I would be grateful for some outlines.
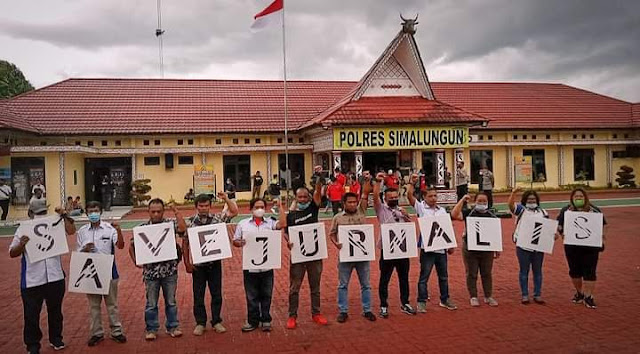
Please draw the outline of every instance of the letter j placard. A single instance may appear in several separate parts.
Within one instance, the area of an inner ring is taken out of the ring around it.
[[[242,250],[243,254],[243,270],[256,270],[281,269],[281,243],[282,238],[280,230],[260,230],[256,233],[251,233],[245,237],[246,243]]]

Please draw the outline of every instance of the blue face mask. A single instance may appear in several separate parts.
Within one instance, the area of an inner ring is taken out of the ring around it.
[[[297,204],[299,209],[301,210],[305,210],[306,209],[310,206],[310,202],[305,202],[307,203],[299,203]]]
[[[100,213],[94,212],[88,214],[88,218],[91,223],[96,223],[100,221],[100,217],[101,217]]]

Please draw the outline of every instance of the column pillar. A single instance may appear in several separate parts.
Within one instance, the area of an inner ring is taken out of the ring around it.
[[[419,150],[413,150],[412,153],[412,172],[418,173],[416,172],[419,170],[418,168]]]
[[[457,174],[456,172],[458,163],[463,162],[464,164],[464,150],[462,149],[456,149],[454,153],[454,162],[455,166],[454,167],[454,171],[452,171],[454,183],[454,187],[458,185],[458,179]]]
[[[437,188],[441,188],[445,187],[445,152],[443,149],[439,149],[435,151],[437,168],[436,181],[436,186]]]
[[[511,146],[510,146],[508,147],[507,148],[507,175],[508,187],[515,187],[515,178],[514,171],[515,167],[514,163],[513,150]]]
[[[558,146],[558,162],[559,166],[558,171],[558,186],[561,186],[565,184],[564,179],[564,147],[562,146]]]
[[[60,151],[59,158],[60,182],[60,204],[63,208],[64,207],[66,200],[66,193],[65,172],[65,153]]]
[[[606,149],[606,166],[607,176],[606,180],[607,182],[607,186],[611,185],[613,181],[612,180],[612,153],[611,146],[607,144]]]
[[[136,155],[135,153],[131,155],[131,174],[132,182],[138,179],[137,173],[136,162]]]
[[[206,166],[206,155],[203,151],[201,154],[201,162],[203,166]]]
[[[272,176],[271,157],[271,151],[267,151],[266,155],[267,171],[266,170],[267,176],[266,176],[268,184],[270,183]]]
[[[355,161],[356,177],[360,177],[362,175],[363,171],[363,152],[361,151],[356,151],[355,154]]]
[[[335,170],[335,168],[341,168],[341,151],[334,151],[332,152],[333,164],[333,170]],[[333,172],[332,170],[331,172]]]

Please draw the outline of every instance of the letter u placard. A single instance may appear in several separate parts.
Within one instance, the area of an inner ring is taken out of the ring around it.
[[[189,245],[193,263],[195,265],[232,257],[232,255],[227,227],[225,223],[212,224],[199,226],[188,228]]]
[[[82,252],[72,252],[70,263],[70,273],[68,283],[68,291],[72,292],[89,294],[106,295],[109,293],[110,285],[112,278],[112,269],[115,256],[103,254]]]
[[[177,259],[177,252],[174,226],[173,222],[162,223],[135,227],[133,230],[133,236],[135,248],[136,264],[141,265]]]
[[[371,261],[375,260],[375,250],[374,227],[370,224],[365,225],[342,225],[338,227],[338,239],[342,246],[339,253],[339,258],[340,262]]]
[[[564,219],[564,244],[569,245],[575,245],[593,247],[602,247],[603,219],[603,214],[594,212],[580,212],[566,211]]]
[[[466,222],[467,240],[467,246],[469,251],[502,251],[502,237],[501,222],[499,218],[477,217],[468,217]]]
[[[256,270],[277,269],[281,269],[281,231],[277,230],[260,230],[256,233],[249,234],[246,238],[246,243],[243,249],[243,270]]]
[[[38,218],[20,223],[17,233],[19,236],[25,235],[29,237],[29,242],[25,245],[26,253],[26,258],[29,263],[33,263],[41,260],[68,253],[68,247],[64,225],[64,220],[58,215],[53,216]]]
[[[293,264],[323,259],[328,257],[326,236],[324,222],[289,227],[289,238],[293,245],[291,252],[291,263]]]
[[[404,222],[402,223],[397,223],[381,224],[382,252],[385,260],[394,259],[412,258],[418,256],[417,248],[416,225],[411,222]]]

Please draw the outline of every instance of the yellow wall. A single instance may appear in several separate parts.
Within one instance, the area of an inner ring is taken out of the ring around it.
[[[74,153],[65,153],[65,187],[66,197],[71,196],[73,197],[80,196],[81,200],[85,200],[85,186],[84,163],[85,155]],[[77,175],[77,184],[74,184],[74,170]]]
[[[541,149],[545,150],[545,170],[546,182],[543,183],[539,182],[534,182],[533,187],[537,189],[540,188],[554,188],[559,186],[559,179],[558,168],[559,164],[558,157],[558,146],[528,146],[524,147],[518,146],[513,146],[513,155],[514,161],[523,157],[523,150],[527,149]],[[523,183],[521,182],[517,185],[524,188],[528,188],[532,185],[529,183]]]
[[[136,155],[136,173],[141,177],[151,180],[150,185],[153,188],[149,194],[153,198],[157,197],[167,201],[173,198],[176,202],[183,202],[183,197],[193,185],[193,177],[194,165],[182,165],[178,164],[178,156],[189,156],[189,154],[174,154],[174,165],[172,169],[165,169],[165,158],[164,154],[143,155]],[[153,166],[144,166],[144,156],[160,156],[160,164]],[[200,154],[194,154],[194,164],[199,163],[201,159]]]

